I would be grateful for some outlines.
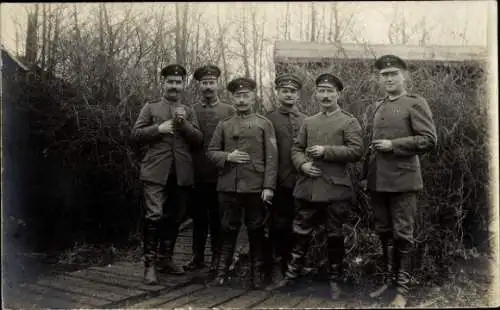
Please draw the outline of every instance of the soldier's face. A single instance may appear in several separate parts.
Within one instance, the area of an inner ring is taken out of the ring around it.
[[[164,86],[165,90],[166,98],[172,100],[176,100],[180,98],[182,91],[184,87],[184,80],[182,76],[167,76],[165,79]]]
[[[255,93],[252,91],[240,91],[232,94],[232,97],[235,109],[239,112],[246,112],[250,110],[255,101]]]
[[[321,86],[317,86],[315,92],[315,96],[317,101],[321,107],[326,108],[330,108],[335,106],[336,105],[338,100],[339,94],[337,90],[334,86],[327,86],[329,87]]]
[[[285,105],[291,106],[297,103],[297,102],[299,98],[299,93],[297,89],[291,88],[283,87],[277,89],[277,95],[279,102]]]
[[[402,70],[398,69],[391,69],[391,70],[384,71],[386,70],[381,70],[380,74],[380,81],[383,87],[387,93],[397,93],[401,92],[404,88],[404,84],[405,78]]]
[[[205,98],[212,98],[216,96],[217,94],[218,86],[217,81],[214,77],[209,79],[204,79],[200,81],[200,90],[202,94]]]

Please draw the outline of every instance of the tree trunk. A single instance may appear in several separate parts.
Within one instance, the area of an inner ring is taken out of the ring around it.
[[[243,32],[243,42],[242,46],[243,50],[243,58],[245,73],[245,77],[250,78],[250,72],[248,56],[248,38],[246,20],[246,11],[242,10],[241,28]]]
[[[228,74],[227,65],[226,52],[224,38],[224,29],[221,23],[220,16],[220,12],[219,5],[217,5],[217,19],[219,34],[219,46],[221,50],[222,59],[223,63],[224,79],[224,85],[227,85],[228,81]]]
[[[176,3],[175,5],[176,19],[176,27],[175,31],[176,35],[175,43],[176,41],[175,47],[176,45],[176,62],[179,63],[183,63],[182,45],[181,40],[182,40],[181,23],[181,9],[180,7],[181,3]]]
[[[35,4],[35,10],[28,13],[28,20],[26,40],[25,54],[26,62],[30,65],[36,64],[37,53],[38,37],[37,32],[38,28],[38,24],[39,4]]]
[[[42,5],[43,14],[42,17],[42,24],[43,22],[42,31],[42,39],[41,58],[40,56],[42,70],[45,66],[46,53],[47,37],[47,12],[46,5],[44,2]]]
[[[314,2],[311,2],[311,32],[310,41],[313,42],[314,42],[316,38],[315,39],[316,29],[316,15],[314,6]]]

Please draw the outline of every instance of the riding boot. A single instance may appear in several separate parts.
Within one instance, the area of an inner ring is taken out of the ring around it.
[[[410,254],[411,245],[408,241],[400,239],[396,239],[396,250],[399,256],[399,267],[397,272],[396,283],[396,295],[393,301],[391,302],[390,307],[404,308],[406,306],[409,289],[411,264],[411,252]]]
[[[307,251],[309,245],[310,237],[309,235],[304,235],[294,234],[295,243],[292,250],[291,254],[291,258],[289,262],[283,279],[277,283],[266,288],[266,290],[270,291],[280,289],[292,285],[298,277],[301,269],[304,263],[305,254]]]
[[[395,251],[392,236],[389,234],[385,234],[380,237],[382,245],[383,257],[383,271],[382,284],[375,290],[368,295],[373,298],[377,298],[386,292],[394,284],[395,276],[396,272],[394,267],[395,259]]]
[[[185,272],[182,266],[177,265],[173,261],[173,255],[178,235],[178,228],[172,228],[172,224],[168,223],[162,223],[162,237],[160,249],[160,259],[158,269],[160,272],[165,273],[176,275],[183,275]]]
[[[196,270],[201,269],[205,267],[204,260],[204,256],[206,240],[207,235],[206,231],[203,231],[203,228],[194,226],[193,231],[193,242],[192,247],[193,255],[190,261],[186,264],[185,264],[184,268],[188,270]],[[199,226],[198,222],[196,225]]]
[[[212,231],[210,236],[211,246],[211,253],[212,251],[211,257],[210,272],[215,272],[217,271],[217,267],[219,263],[220,259],[220,255],[221,245],[220,241],[221,237],[221,232],[219,231]]]
[[[250,287],[257,289],[263,288],[265,280],[264,267],[264,254],[263,249],[265,242],[264,228],[257,228],[259,229],[248,230],[249,238],[250,251],[251,263],[251,282]]]
[[[146,219],[143,234],[143,247],[145,262],[144,280],[145,284],[149,285],[153,285],[158,283],[156,272],[156,257],[157,235],[157,223]]]
[[[215,279],[211,283],[211,285],[219,286],[225,284],[227,277],[230,264],[231,265],[236,245],[238,234],[238,230],[232,230],[223,232],[222,237],[222,242],[220,250],[220,258],[219,262],[217,266],[217,273]]]
[[[343,236],[332,236],[328,238],[327,244],[328,248],[328,268],[330,288],[331,298],[334,300],[338,300],[342,293],[340,286],[343,280],[343,260],[345,255],[344,240]]]

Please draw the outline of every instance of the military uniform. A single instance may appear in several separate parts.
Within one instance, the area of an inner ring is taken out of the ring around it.
[[[371,194],[371,203],[375,213],[375,228],[380,237],[383,248],[385,273],[384,280],[389,284],[396,278],[396,291],[403,295],[407,295],[410,276],[411,257],[409,253],[414,243],[413,230],[417,201],[417,192],[423,188],[420,164],[418,155],[426,153],[435,147],[437,139],[432,113],[425,99],[417,95],[403,92],[399,97],[391,99],[387,96],[377,101],[367,109],[364,120],[366,133],[371,140],[386,139],[392,141],[392,150],[388,152],[381,152],[371,149],[366,158],[364,171],[367,181],[367,188]],[[387,55],[380,58],[376,63],[377,69],[392,68],[406,69],[406,64],[399,57]]]
[[[290,261],[284,279],[277,287],[285,286],[299,276],[314,228],[322,222],[326,223],[328,252],[329,276],[331,285],[335,285],[338,293],[337,284],[342,278],[342,263],[344,255],[344,241],[342,226],[346,219],[346,213],[351,204],[353,192],[351,180],[346,168],[348,162],[355,162],[361,158],[363,151],[362,130],[359,123],[355,117],[337,107],[336,111],[328,112],[321,112],[305,119],[294,142],[291,150],[293,164],[300,173],[293,192],[295,199],[296,214],[293,223],[293,231],[295,239]],[[339,92],[343,88],[339,79],[332,75],[328,74],[319,76],[315,83],[320,87],[326,82],[330,85],[335,85]],[[321,170],[321,174],[316,177],[309,176],[303,172],[302,167],[306,162],[312,162],[314,166]],[[321,158],[311,158],[305,150],[315,145],[321,146],[325,149]]]
[[[162,98],[144,105],[132,130],[132,138],[147,146],[146,152],[141,162],[140,173],[140,179],[143,183],[145,204],[144,254],[146,267],[156,266],[157,257],[156,250],[160,241],[160,251],[167,263],[171,263],[172,256],[178,232],[178,228],[186,213],[191,188],[194,183],[194,169],[190,149],[202,144],[202,134],[199,128],[196,116],[192,109],[181,103],[174,103]],[[187,109],[187,116],[185,121],[175,123],[174,134],[163,134],[158,131],[159,124],[174,118],[174,110],[179,107]],[[185,70],[181,66],[172,65],[163,70],[164,74],[182,75]]]
[[[290,108],[281,104],[277,109],[268,113],[266,116],[271,122],[275,128],[278,150],[278,180],[275,194],[273,198],[273,203],[270,214],[270,235],[272,262],[278,264],[283,274],[285,271],[292,245],[292,223],[294,216],[294,205],[293,190],[298,174],[296,169],[293,165],[291,157],[291,150],[293,142],[306,115],[300,112],[295,105]],[[299,90],[302,85],[300,78],[287,74],[276,77],[276,88],[287,87]]]
[[[219,204],[217,194],[216,186],[218,174],[216,166],[207,159],[206,152],[214,131],[219,121],[233,115],[235,109],[230,105],[222,102],[216,97],[216,101],[212,103],[199,102],[193,107],[199,123],[200,129],[203,134],[203,147],[195,150],[193,156],[195,167],[195,181],[196,179],[195,189],[194,202],[191,214],[193,221],[193,258],[191,262],[192,269],[204,261],[204,254],[209,225],[210,231],[212,255],[212,263],[211,268],[213,272],[216,267],[219,255],[220,241],[220,221]],[[218,78],[220,71],[216,66],[207,65],[196,70],[194,74],[195,79],[199,81],[208,77]]]
[[[215,130],[208,149],[208,158],[218,167],[218,175],[217,188],[222,215],[222,231],[223,241],[217,279],[223,280],[226,275],[234,253],[238,233],[242,223],[242,216],[248,231],[253,275],[262,278],[264,233],[264,222],[266,214],[266,209],[260,195],[264,189],[274,190],[276,185],[277,171],[277,149],[274,129],[270,121],[259,114],[251,113],[245,115],[235,115],[220,121]],[[228,154],[237,149],[250,155],[250,162],[240,164],[227,161]],[[251,90],[255,89],[255,84],[252,80],[240,78],[232,81],[228,86],[229,91],[234,92],[236,88],[245,87]]]

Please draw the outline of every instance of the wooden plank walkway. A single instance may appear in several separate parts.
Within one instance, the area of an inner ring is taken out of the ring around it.
[[[207,285],[207,269],[197,272],[189,272],[181,276],[170,276],[159,274],[159,284],[154,286],[143,285],[143,265],[141,261],[135,262],[118,262],[107,266],[93,267],[38,279],[35,283],[26,283],[16,287],[3,287],[3,307],[12,309],[69,308],[108,308],[160,308],[164,309],[175,308],[255,308],[260,309],[281,308],[312,309],[323,308],[378,308],[387,306],[387,301],[380,302],[367,298],[370,285],[346,287],[348,294],[340,301],[330,301],[328,294],[328,283],[315,281],[306,279],[287,292],[270,292],[246,289],[240,276],[233,277],[225,287],[211,287]],[[179,237],[174,260],[179,263],[185,263],[191,256],[191,229],[185,229]],[[411,306],[424,305],[429,294],[416,297]],[[210,250],[208,244],[207,259],[208,263],[210,259]],[[413,294],[419,294],[416,289]]]

